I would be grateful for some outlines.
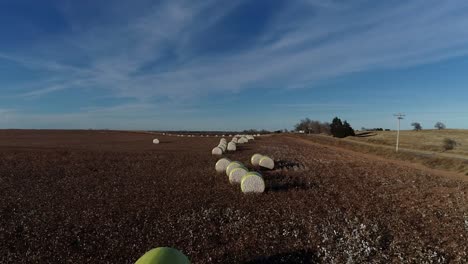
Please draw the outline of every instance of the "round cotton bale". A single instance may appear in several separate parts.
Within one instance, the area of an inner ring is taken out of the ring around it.
[[[248,135],[245,137],[249,140],[254,140],[254,137],[252,135]]]
[[[257,153],[255,154],[251,157],[251,164],[255,166],[258,166],[261,158],[264,157],[260,154]]]
[[[233,169],[232,169],[229,174],[229,180],[231,184],[240,184],[243,176],[247,174],[248,172],[246,168],[244,167],[238,167]]]
[[[243,167],[245,166],[241,163],[242,162],[234,161],[230,163],[226,169],[226,174],[228,177],[231,171],[232,170],[239,167]]]
[[[212,155],[221,155],[223,154],[223,150],[221,148],[217,147],[216,147],[212,149]]]
[[[263,193],[265,189],[265,183],[261,175],[255,172],[250,172],[248,173],[242,177],[241,182],[241,191],[244,193]]]
[[[216,147],[220,148],[223,152],[225,152],[227,147],[225,145],[221,145],[221,144]]]
[[[218,173],[225,172],[226,170],[226,169],[231,162],[232,161],[226,158],[221,158],[223,159],[218,160],[215,165],[215,169]]]
[[[233,142],[229,142],[227,146],[227,150],[230,151],[236,151],[236,143]]]
[[[264,168],[273,169],[274,167],[274,163],[273,159],[270,158],[266,156],[264,156],[260,159],[259,164],[260,166]]]
[[[135,264],[190,264],[189,258],[179,251],[173,248],[165,247],[160,247],[151,250],[147,252],[136,261]]]
[[[161,142],[157,139],[153,139],[153,144],[158,144]]]
[[[238,139],[234,137],[235,138],[232,138],[231,142],[238,143]]]

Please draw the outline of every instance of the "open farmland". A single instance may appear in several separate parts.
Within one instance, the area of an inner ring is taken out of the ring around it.
[[[108,131],[25,131],[3,130],[0,136],[0,263],[132,263],[149,249],[159,246],[170,246],[181,250],[195,263],[360,263],[365,262],[388,263],[468,263],[468,183],[401,165],[284,136],[265,136],[238,147],[237,151],[224,155],[248,165],[251,155],[257,152],[271,156],[278,165],[274,171],[262,171],[267,187],[266,192],[259,195],[243,195],[237,186],[230,185],[226,174],[216,174],[214,166],[219,157],[211,156],[211,149],[220,141],[217,137],[181,137]],[[161,144],[151,144],[156,136]]]

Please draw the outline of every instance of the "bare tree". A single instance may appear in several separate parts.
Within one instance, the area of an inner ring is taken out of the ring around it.
[[[301,119],[299,123],[295,125],[295,130],[298,131],[303,131],[308,134],[320,134],[318,133],[330,134],[330,124],[326,122],[322,122],[309,119],[310,118]]]
[[[414,122],[410,125],[413,126],[415,131],[419,131],[422,130],[422,127],[420,123],[418,122]]]
[[[437,122],[434,127],[438,129],[439,130],[445,129],[446,128],[445,124],[444,124],[441,122]]]

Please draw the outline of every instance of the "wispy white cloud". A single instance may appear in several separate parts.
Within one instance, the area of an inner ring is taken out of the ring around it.
[[[468,54],[468,17],[465,12],[468,8],[467,1],[450,1],[420,0],[372,4],[361,1],[346,2],[305,0],[291,1],[272,18],[264,29],[248,47],[227,52],[198,54],[193,46],[205,31],[217,25],[243,2],[196,1],[170,0],[146,8],[144,16],[124,18],[129,24],[116,26],[112,23],[83,28],[78,26],[73,35],[66,35],[43,41],[38,45],[42,48],[49,48],[55,52],[41,52],[41,57],[26,59],[17,54],[0,54],[0,58],[7,59],[35,68],[43,68],[51,72],[50,76],[41,87],[27,92],[20,92],[20,96],[42,96],[59,90],[91,87],[104,90],[116,96],[134,98],[143,101],[160,97],[168,97],[175,101],[218,92],[236,92],[252,88],[270,87],[299,88],[309,87],[316,81],[356,72],[378,69],[405,67],[433,62]],[[65,63],[67,56],[86,55],[81,66]],[[152,63],[158,67],[141,70]],[[71,17],[70,24],[80,24]],[[213,35],[213,40],[203,39],[206,43],[217,40]],[[167,54],[171,55],[167,62]]]

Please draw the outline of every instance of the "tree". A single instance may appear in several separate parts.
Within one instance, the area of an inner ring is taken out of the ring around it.
[[[345,137],[344,135],[343,124],[341,120],[337,117],[335,117],[332,121],[331,126],[330,124],[331,130],[331,134],[335,137],[341,138]]]
[[[346,137],[347,136],[355,136],[355,132],[354,130],[346,120],[345,120],[343,124],[343,128],[345,132]]]
[[[418,122],[414,122],[410,125],[413,126],[415,131],[419,131],[422,130],[422,127],[420,123]]]
[[[307,118],[300,120],[300,122],[299,123],[295,125],[295,130],[298,131],[305,131],[303,132],[309,134],[314,133],[312,134],[317,134],[321,133],[330,134],[330,127],[329,123],[312,120],[308,118]]]
[[[441,122],[437,122],[434,127],[438,129],[439,130],[445,129],[446,128],[445,124],[444,124]]]
[[[330,130],[331,134],[335,137],[342,138],[349,136],[355,136],[355,134],[354,130],[351,126],[347,121],[342,122],[338,117],[335,117],[332,121],[332,122],[330,126]]]

